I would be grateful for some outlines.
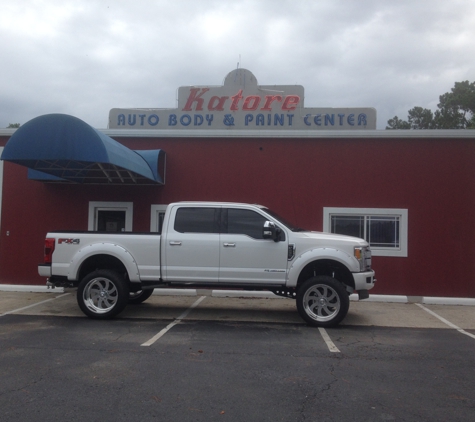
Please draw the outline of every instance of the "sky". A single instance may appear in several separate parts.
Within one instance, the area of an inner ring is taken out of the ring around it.
[[[107,128],[109,111],[113,108],[176,108],[177,87],[193,85],[221,85],[226,75],[238,67],[250,70],[262,85],[302,85],[305,89],[305,107],[374,107],[377,111],[377,129],[385,129],[388,120],[396,115],[407,120],[407,111],[416,106],[436,110],[440,95],[450,91],[456,81],[475,81],[475,0],[233,0],[2,0],[0,23],[0,129],[14,123],[24,124],[31,119],[47,113],[63,113],[72,115],[99,129]]]

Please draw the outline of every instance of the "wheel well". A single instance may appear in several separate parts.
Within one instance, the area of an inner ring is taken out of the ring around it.
[[[317,260],[306,265],[300,273],[297,283],[297,287],[299,286],[308,279],[315,276],[326,275],[334,278],[344,284],[354,289],[355,287],[353,276],[346,266],[337,261],[329,260]]]
[[[95,255],[88,258],[83,262],[79,270],[78,275],[78,281],[82,280],[86,275],[96,270],[105,269],[112,270],[124,275],[128,281],[128,276],[126,268],[122,262],[117,258],[113,256],[104,254],[99,255]]]

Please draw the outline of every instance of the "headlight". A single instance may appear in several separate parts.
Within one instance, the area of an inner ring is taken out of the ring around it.
[[[371,250],[369,246],[365,246],[367,247],[355,247],[354,250],[354,256],[357,260],[359,262],[360,270],[361,271],[371,270]]]

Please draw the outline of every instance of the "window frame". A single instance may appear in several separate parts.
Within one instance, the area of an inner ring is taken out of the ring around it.
[[[211,206],[207,207],[197,206],[180,206],[175,210],[174,215],[173,229],[176,233],[187,234],[204,234],[219,235],[221,231],[221,218],[222,208],[218,206]],[[183,210],[213,210],[214,214],[213,222],[212,224],[214,228],[213,231],[190,231],[186,230],[182,231],[178,230],[177,226],[177,222],[181,223],[183,222],[179,221],[178,214]]]
[[[237,235],[246,236],[254,240],[259,241],[266,240],[263,236],[264,222],[268,220],[268,217],[254,210],[249,209],[245,208],[235,207],[227,207],[223,208],[222,219],[221,234],[232,235]],[[237,211],[251,214],[251,213],[256,215],[263,219],[263,224],[257,227],[258,232],[259,230],[259,237],[255,237],[249,233],[229,231],[229,211]]]
[[[160,213],[165,213],[168,206],[169,205],[159,204],[152,204],[151,207],[150,231],[152,233],[159,233],[159,217]]]
[[[88,226],[88,231],[97,231],[97,227],[98,221],[97,215],[98,211],[125,211],[126,215],[125,222],[125,232],[132,232],[133,222],[133,202],[116,202],[94,201],[89,201]]]
[[[372,256],[378,256],[401,257],[408,257],[408,209],[373,208],[355,208],[333,207],[324,207],[323,212],[323,231],[326,232],[331,233],[331,217],[336,215],[339,216],[365,217],[365,226],[366,224],[366,217],[374,216],[375,217],[399,217],[399,247],[397,248],[371,246]]]

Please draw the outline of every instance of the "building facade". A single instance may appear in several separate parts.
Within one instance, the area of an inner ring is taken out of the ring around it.
[[[366,238],[373,248],[373,265],[378,281],[373,293],[424,296],[475,297],[475,131],[377,131],[371,109],[342,110],[300,109],[303,91],[283,89],[271,99],[268,86],[260,97],[247,79],[244,86],[242,78],[254,75],[241,72],[241,79],[220,93],[204,91],[204,87],[188,87],[180,97],[177,110],[111,110],[109,129],[99,131],[100,145],[109,152],[108,158],[97,159],[99,148],[87,146],[95,171],[101,170],[102,177],[92,176],[79,180],[77,174],[87,174],[80,164],[88,160],[75,151],[61,152],[75,155],[75,168],[70,163],[59,165],[60,159],[41,156],[43,149],[57,151],[64,141],[71,150],[80,149],[84,140],[68,141],[73,136],[54,127],[57,145],[39,137],[39,125],[0,130],[0,183],[0,284],[45,284],[37,274],[37,264],[43,260],[43,245],[46,232],[56,230],[160,231],[160,220],[168,203],[184,200],[245,202],[266,205],[301,228],[349,234]],[[154,168],[154,159],[157,165],[152,176],[141,172],[136,152]],[[204,125],[210,120],[229,123],[214,127]],[[51,126],[47,119],[38,119],[43,126]],[[18,141],[17,151],[11,146]]]

